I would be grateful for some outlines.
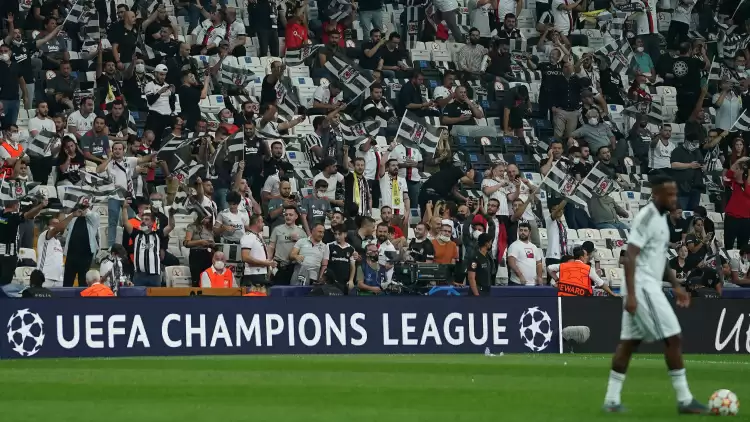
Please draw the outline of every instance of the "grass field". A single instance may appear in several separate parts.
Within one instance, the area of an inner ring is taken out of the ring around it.
[[[603,414],[600,410],[608,375],[609,355],[514,355],[491,357],[479,355],[379,355],[347,356],[283,356],[0,361],[0,421],[28,422],[141,422],[320,421],[331,422],[462,421],[523,422],[572,421],[663,421],[712,417],[677,416],[674,395],[661,355],[643,355],[632,363],[622,397],[630,412],[622,415]],[[741,356],[693,356],[686,357],[689,383],[694,395],[704,403],[713,391],[720,388],[732,389],[741,399],[750,397],[750,358]],[[739,417],[744,419],[742,408]]]

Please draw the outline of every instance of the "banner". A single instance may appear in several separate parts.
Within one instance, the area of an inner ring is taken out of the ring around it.
[[[750,301],[741,299],[712,299],[692,298],[690,308],[674,308],[683,331],[683,353],[700,354],[723,354],[750,353]],[[563,340],[563,353],[613,353],[619,340],[622,311],[622,300],[618,298],[591,298],[565,297],[561,302],[563,330],[569,327],[584,326],[590,328],[590,336],[584,344]],[[639,348],[640,353],[663,353],[663,342],[643,343]]]
[[[394,353],[483,353],[486,347],[494,353],[560,353],[558,297],[510,298],[417,298],[413,297],[353,298],[244,298],[222,297],[164,298],[152,297],[120,299],[28,299],[6,300],[0,312],[0,320],[8,331],[0,342],[0,359],[36,357],[109,357],[182,355]]]

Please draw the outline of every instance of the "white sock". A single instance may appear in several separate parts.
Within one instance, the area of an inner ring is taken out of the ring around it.
[[[686,377],[686,371],[683,367],[683,369],[673,370],[668,371],[672,382],[673,387],[676,393],[678,403],[685,405],[693,401],[693,396],[690,391],[688,385]]]
[[[608,382],[607,391],[605,397],[605,403],[618,405],[621,401],[621,392],[624,381],[626,375],[615,371],[611,369]]]

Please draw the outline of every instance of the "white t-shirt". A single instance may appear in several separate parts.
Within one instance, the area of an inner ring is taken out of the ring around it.
[[[314,184],[319,180],[326,180],[328,187],[324,196],[330,200],[335,200],[335,195],[338,183],[344,183],[344,176],[338,172],[326,178],[323,172],[319,172],[313,179],[312,187],[316,185]]]
[[[423,161],[420,149],[418,148],[408,148],[402,144],[400,144],[389,154],[389,158],[396,159],[399,164],[402,164],[409,158],[418,163]],[[417,167],[410,168],[399,168],[399,177],[403,178],[407,181],[417,182],[421,181],[421,176]]]
[[[513,257],[516,259],[519,270],[526,280],[526,285],[532,286],[536,284],[537,273],[536,268],[537,263],[543,260],[542,250],[530,242],[524,242],[518,239],[510,245],[507,252],[508,258]],[[510,270],[510,281],[520,285],[520,279],[513,270]]]
[[[268,192],[273,196],[280,195],[280,178],[278,173],[269,176],[264,183],[262,190],[262,192]]]
[[[240,241],[240,246],[242,250],[249,249],[251,257],[257,260],[268,260],[268,258],[265,246],[260,236],[252,232],[250,232],[243,235]],[[243,275],[248,275],[267,274],[268,268],[264,267],[251,266],[245,262]]]
[[[407,215],[406,212],[404,200],[404,195],[408,196],[408,187],[405,179],[399,176],[397,176],[395,180],[397,187],[399,198],[393,198],[393,187],[392,182],[394,181],[389,174],[386,174],[379,180],[381,196],[381,206],[388,206],[392,208],[395,215]]]
[[[458,2],[455,0],[435,0],[434,4],[435,4],[439,11],[444,12],[455,10],[459,7]]]
[[[637,35],[652,34],[658,34],[658,29],[657,0],[641,0],[644,6],[644,12],[635,14]]]
[[[150,111],[154,111],[164,116],[169,116],[172,112],[172,110],[169,99],[172,94],[172,90],[166,90],[160,94],[159,98],[152,104],[148,106]],[[154,81],[149,81],[144,88],[144,95],[148,96],[159,92],[164,86],[168,86],[167,82],[161,85]]]
[[[572,0],[553,0],[550,11],[552,17],[554,21],[554,29],[567,36],[570,33],[572,24],[572,17],[571,12],[562,8],[561,6],[571,4]]]
[[[63,249],[60,242],[57,238],[45,239],[49,230],[45,230],[39,235],[36,247],[38,255],[37,269],[43,272],[46,280],[53,281],[63,281],[64,264],[63,261]]]
[[[125,157],[119,161],[112,161],[108,162],[105,172],[113,181],[116,186],[125,189],[133,194],[133,184],[132,179],[138,163],[138,158],[132,157]]]
[[[238,37],[242,36],[246,36],[246,28],[241,20],[235,19],[229,27],[225,29],[225,37],[230,43],[235,41]],[[228,35],[226,34],[228,31]]]
[[[502,22],[507,14],[511,14],[516,15],[517,0],[499,0],[498,5],[498,17]]]
[[[206,19],[193,30],[192,34],[196,36],[196,45],[207,45],[214,44],[216,47],[225,38],[226,30],[224,23],[217,27],[213,27],[212,22],[208,19]],[[209,38],[205,44],[203,42],[206,37],[207,34]]]
[[[332,98],[331,97],[330,89],[326,86],[321,85],[316,88],[313,96],[314,100],[324,104],[334,104],[338,102],[343,102],[343,91],[340,91],[338,95]]]
[[[631,226],[631,230],[628,239],[628,243],[640,248],[640,252],[636,259],[636,265],[634,278],[636,286],[641,286],[661,289],[664,270],[668,256],[667,250],[670,234],[667,222],[667,214],[661,214],[653,202],[640,209]],[[627,294],[626,289],[623,289],[624,294]]]
[[[654,147],[649,150],[649,167],[652,169],[658,169],[671,168],[671,156],[672,152],[677,146],[670,140],[665,146],[660,139]]]
[[[245,230],[245,226],[249,224],[249,217],[247,212],[241,212],[238,210],[237,214],[233,214],[228,208],[220,213],[217,219],[218,223],[223,225],[232,227],[235,230],[230,232],[228,231],[223,233],[222,238],[227,241],[236,242],[240,241],[244,234]]]
[[[33,134],[35,132],[41,132],[42,130],[46,130],[51,132],[55,132],[55,126],[54,122],[51,118],[39,119],[38,117],[34,117],[29,120],[28,129],[30,134]]]
[[[530,188],[526,184],[522,182],[519,188],[519,194],[518,198],[525,202],[529,199]],[[535,221],[536,217],[533,211],[533,202],[528,205],[521,218],[522,220],[531,221]],[[506,195],[515,192],[516,186],[512,184],[506,189]],[[531,183],[530,181],[530,186],[535,186]]]
[[[730,264],[732,272],[737,272],[740,280],[748,277],[748,272],[750,269],[750,261],[744,261],[740,256],[740,258],[732,260]]]
[[[695,5],[695,0],[676,0],[676,6],[672,14],[672,21],[681,22],[681,23],[690,24],[691,20],[691,14],[692,10]]]
[[[560,233],[557,222],[551,219],[551,217],[547,217],[546,221],[547,241],[546,258],[560,259],[563,254],[560,247]],[[562,229],[565,229],[564,225]]]
[[[385,252],[393,252],[397,251],[394,245],[390,241],[386,241],[380,245],[378,250],[379,254],[379,265],[386,265],[388,261],[387,256],[386,258]],[[386,272],[386,280],[391,281],[394,269],[392,268]]]
[[[485,207],[490,199],[495,199],[499,201],[499,206],[496,215],[500,215],[507,216],[510,214],[510,209],[507,197],[508,194],[506,186],[495,191],[492,195],[488,196],[483,194],[485,199]],[[486,187],[491,187],[499,185],[503,183],[489,177],[484,179],[483,180],[481,186],[482,190]]]
[[[364,158],[365,164],[364,177],[368,180],[374,180],[376,175],[378,171],[378,162],[383,159],[379,152],[377,152],[374,146],[371,146],[369,150],[365,152],[358,150],[357,149],[356,156]],[[373,206],[377,206],[377,204],[373,204]]]
[[[67,123],[68,127],[75,127],[77,132],[81,136],[93,128],[94,121],[96,116],[92,111],[86,118],[81,114],[80,109],[71,114],[68,118]]]

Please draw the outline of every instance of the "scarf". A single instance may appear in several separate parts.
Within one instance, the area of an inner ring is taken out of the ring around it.
[[[564,226],[561,220],[556,220],[559,233],[560,251],[561,256],[567,254],[567,231]]]
[[[391,177],[391,188],[392,202],[394,206],[394,214],[398,214],[399,212],[395,207],[401,207],[401,199],[399,189],[398,181],[398,177]]]
[[[361,198],[360,191],[359,180],[358,176],[356,172],[352,172],[353,176],[354,183],[353,184],[353,198],[354,202],[358,205],[359,208],[362,208]]]

